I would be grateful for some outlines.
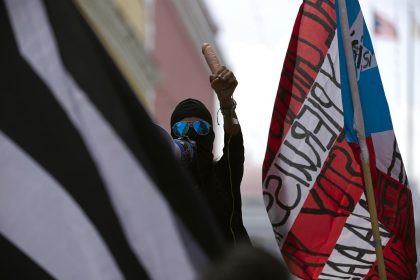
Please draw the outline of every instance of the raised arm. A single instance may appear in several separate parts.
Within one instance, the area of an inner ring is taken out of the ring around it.
[[[232,71],[231,71],[224,66],[221,66],[218,71],[210,76],[210,82],[212,87],[216,93],[219,101],[220,106],[220,110],[223,116],[224,122],[224,130],[226,134],[232,135],[236,135],[240,131],[240,127],[238,119],[235,110],[236,106],[236,102],[233,98],[233,94],[238,84],[237,80]]]

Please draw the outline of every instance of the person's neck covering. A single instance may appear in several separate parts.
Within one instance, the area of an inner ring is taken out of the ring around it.
[[[201,186],[212,170],[213,162],[213,144],[215,136],[212,124],[212,118],[210,112],[203,103],[195,99],[186,99],[179,103],[174,110],[171,117],[171,127],[177,122],[185,118],[192,117],[200,118],[206,121],[211,125],[209,134],[205,135],[198,135],[191,126],[189,130],[187,136],[197,144],[197,156],[195,161],[191,164],[189,168],[192,174]],[[171,129],[171,134],[174,139],[176,137]]]

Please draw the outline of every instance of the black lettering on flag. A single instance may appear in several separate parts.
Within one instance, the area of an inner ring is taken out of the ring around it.
[[[305,261],[306,257],[317,257],[320,259],[328,258],[329,254],[315,251],[309,249],[293,232],[289,232],[288,236],[284,245],[283,244],[282,253],[287,262],[292,263],[298,267],[300,272],[305,275],[305,279],[314,279],[309,270],[312,268],[318,268],[323,266],[324,264],[320,262],[310,263],[312,262]]]
[[[306,10],[303,11],[303,16],[305,16],[311,19],[317,24],[323,28],[328,34],[328,35],[325,42],[325,47],[329,47],[335,35],[336,26],[335,19],[334,19],[330,17],[328,12],[324,9],[323,3],[329,4],[333,4],[331,1],[327,0],[318,0],[314,3],[309,1],[305,1],[305,5],[306,4],[313,7],[316,12],[310,12]],[[331,5],[330,8],[332,8]]]
[[[276,209],[278,211],[283,210],[284,214],[282,219],[274,222],[272,221],[273,226],[280,226],[284,225],[287,221],[289,217],[291,212],[299,203],[301,199],[301,188],[299,184],[296,184],[296,190],[295,192],[296,196],[294,201],[290,205],[282,201],[283,197],[279,195],[282,188],[282,180],[279,176],[275,175],[268,175],[265,181],[265,188],[267,189],[274,190],[274,198],[267,192],[266,197],[268,196],[269,202],[267,205],[267,211],[269,212],[273,205],[273,201],[275,201]],[[276,208],[279,207],[280,209]]]
[[[330,261],[328,261],[326,265],[327,265],[337,272],[337,274],[333,274],[329,273],[328,276],[332,277],[333,279],[337,277],[348,275],[348,279],[362,279],[367,271],[369,271],[369,270],[372,265],[370,264],[353,264],[341,263]],[[364,273],[356,272],[356,271],[360,270],[364,271]],[[321,272],[321,276],[327,276],[322,273]]]
[[[337,138],[341,128],[338,129],[330,126],[330,123],[323,119],[319,113],[319,111],[305,104],[302,109],[298,116],[299,120],[299,124],[305,122],[307,135],[306,134],[305,142],[309,144],[309,137],[315,141],[319,147],[324,152],[330,149]],[[301,124],[300,127],[304,127]]]
[[[342,276],[355,277],[364,277],[370,270],[376,259],[375,247],[372,233],[369,213],[367,209],[367,202],[361,198],[357,207],[349,217],[343,229],[342,236],[344,233],[346,237],[343,241],[339,239],[324,269],[325,274],[321,276]],[[391,236],[391,235],[380,223],[380,233],[382,240],[382,246],[385,246]]]
[[[413,256],[410,256],[405,252],[397,250],[392,245],[389,248],[391,258],[385,258],[385,262],[386,268],[388,274],[392,274],[397,280],[398,276],[401,279],[410,279],[414,277],[417,273],[415,270],[415,264]],[[397,243],[397,237],[394,236],[390,242],[393,243]]]
[[[334,141],[337,137],[339,132],[342,128],[340,124],[330,115],[320,103],[318,98],[318,100],[312,96],[308,98],[308,102],[315,108],[320,112],[321,112],[324,117],[329,121],[335,129],[334,131],[331,127],[330,131],[333,135],[330,140],[326,145],[324,145],[327,149],[331,149],[331,148],[335,141]],[[317,85],[314,85],[314,89],[316,86],[318,89]],[[341,114],[343,114],[342,111]]]
[[[312,85],[307,84],[299,77],[298,73],[295,73],[294,69],[283,68],[282,75],[281,79],[282,83],[280,83],[277,94],[276,99],[280,101],[284,108],[289,108],[290,100],[293,99],[300,103],[303,103],[305,99],[307,94],[306,89]]]
[[[348,276],[332,275],[334,274],[324,273],[325,272],[321,273],[319,278],[317,279],[319,280],[323,280],[340,279],[349,279],[360,280],[360,278],[352,278]],[[325,277],[327,278],[322,278]]]
[[[334,247],[340,254],[352,260],[356,261],[360,263],[372,264],[373,262],[363,257],[369,256],[371,256],[375,255],[375,249],[371,250],[364,248],[351,247],[343,245],[338,244]]]
[[[334,217],[341,216],[347,216],[353,211],[355,206],[357,203],[351,194],[347,193],[346,190],[354,190],[356,187],[361,193],[364,189],[361,183],[361,173],[352,168],[353,159],[347,150],[338,146],[334,146],[331,150],[328,158],[325,162],[322,170],[316,181],[318,188],[311,189],[310,194],[319,208],[302,208],[302,212],[320,215],[330,215]],[[342,131],[337,142],[346,141],[344,137],[344,131]],[[335,169],[343,165],[345,166],[345,172]]]
[[[403,183],[405,178],[406,178],[404,169],[404,165],[403,165],[401,153],[398,150],[398,148],[396,138],[394,138],[393,149],[392,158],[389,168],[388,166],[387,175],[390,176],[391,176],[392,172],[393,171],[395,167],[399,166],[398,177],[398,181],[401,183]]]
[[[370,227],[370,219],[369,217],[364,217],[362,216],[361,218],[369,222],[369,223],[367,223],[365,227],[354,224],[346,223],[344,227],[354,234],[354,236],[365,241],[365,242],[370,244],[372,248],[374,248],[374,244],[373,235],[372,231]],[[391,234],[383,230],[381,231],[380,229],[380,236],[382,237],[389,238]],[[355,215],[358,216],[360,215]]]
[[[321,68],[320,73],[321,73],[328,77],[334,84],[337,88],[341,88],[341,85],[337,78],[340,76],[336,74],[335,68],[333,60],[332,62],[331,54],[328,53],[327,55],[328,65],[331,70],[331,73],[329,73],[327,69],[323,68]]]
[[[306,178],[301,178],[297,176],[294,172],[290,172],[281,167],[278,163],[274,163],[274,165],[273,166],[279,171],[288,177],[292,178],[299,182],[295,185],[299,185],[299,183],[307,187],[309,187],[309,183],[304,179]],[[279,158],[283,159],[284,158],[280,153]]]
[[[312,76],[305,68],[309,68],[313,73],[317,73],[322,66],[324,59],[324,54],[321,49],[320,49],[315,45],[309,41],[304,38],[295,36],[297,35],[292,35],[292,39],[296,38],[302,45],[302,47],[306,46],[313,51],[313,54],[319,55],[315,57],[311,57],[311,59],[315,59],[314,61],[310,61],[304,57],[294,53],[292,54],[296,57],[294,63],[295,61],[293,72],[293,81],[299,78],[302,83],[304,83],[306,89],[309,89],[313,82],[316,77]],[[308,94],[305,92],[305,96]]]
[[[273,225],[273,229],[276,240],[279,243],[281,243],[284,237],[285,236],[281,234],[276,228],[278,226]]]
[[[368,205],[366,200],[364,199],[360,199],[359,203],[362,207],[364,209],[365,215],[361,215],[355,214],[354,215],[362,218],[370,222],[370,217]],[[382,223],[379,223],[379,228],[380,236],[385,238],[388,239],[391,237],[391,234]]]
[[[312,156],[316,157],[314,162],[307,154],[309,151],[306,153],[298,149],[287,140],[282,144],[289,148],[293,153],[293,160],[286,157],[283,153],[279,154],[279,159],[287,165],[294,169],[291,173],[296,174],[297,170],[299,175],[295,175],[303,180],[312,181],[312,176],[310,171],[316,171],[320,166],[320,156],[313,147],[311,143],[309,143],[310,132],[305,131],[305,127],[301,126],[302,130],[304,133],[299,136],[306,137],[306,142],[311,148],[313,152]],[[296,122],[294,128],[301,125]],[[304,175],[303,179],[300,175]],[[304,163],[301,163],[302,159]]]
[[[331,10],[331,9],[335,9],[335,2],[331,0],[306,0],[303,2],[309,6],[315,7],[321,14],[325,17],[332,27],[334,27],[336,23],[335,18],[332,18],[326,9],[327,8]]]

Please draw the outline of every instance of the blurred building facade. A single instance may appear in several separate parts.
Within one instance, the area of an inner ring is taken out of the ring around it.
[[[201,53],[201,47],[204,42],[208,42],[218,49],[215,39],[217,30],[202,0],[103,0],[99,1],[83,0],[75,0],[81,11],[139,98],[156,122],[162,125],[169,130],[170,115],[177,103],[183,99],[191,97],[203,101],[208,107],[210,111],[214,113],[214,94],[210,88],[208,77],[210,73]]]
[[[168,127],[171,114],[177,103],[183,99],[188,98],[195,98],[204,102],[208,107],[211,112],[214,112],[214,94],[209,85],[209,71],[201,52],[201,47],[204,42],[210,42],[213,46],[217,46],[215,40],[216,29],[202,1],[192,0],[176,0],[172,1],[164,0],[155,0],[155,38],[154,55],[159,66],[162,76],[161,82],[156,86],[155,114],[156,120],[166,127]]]

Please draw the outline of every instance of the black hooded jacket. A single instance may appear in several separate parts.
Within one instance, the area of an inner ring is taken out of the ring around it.
[[[218,160],[214,162],[212,150],[213,149],[214,133],[212,126],[209,133],[210,134],[202,136],[196,134],[191,127],[188,136],[197,143],[197,155],[195,159],[188,167],[192,176],[194,179],[200,192],[206,199],[225,237],[229,242],[234,243],[240,242],[250,243],[250,241],[242,220],[240,185],[242,180],[244,168],[244,150],[242,132],[232,136],[225,133],[223,153],[222,157]],[[193,99],[188,99],[179,103],[172,114],[171,121],[171,127],[177,122],[188,117],[195,117],[200,118],[212,124],[212,120],[211,115],[207,108],[200,101]],[[175,138],[174,132],[171,136]]]

